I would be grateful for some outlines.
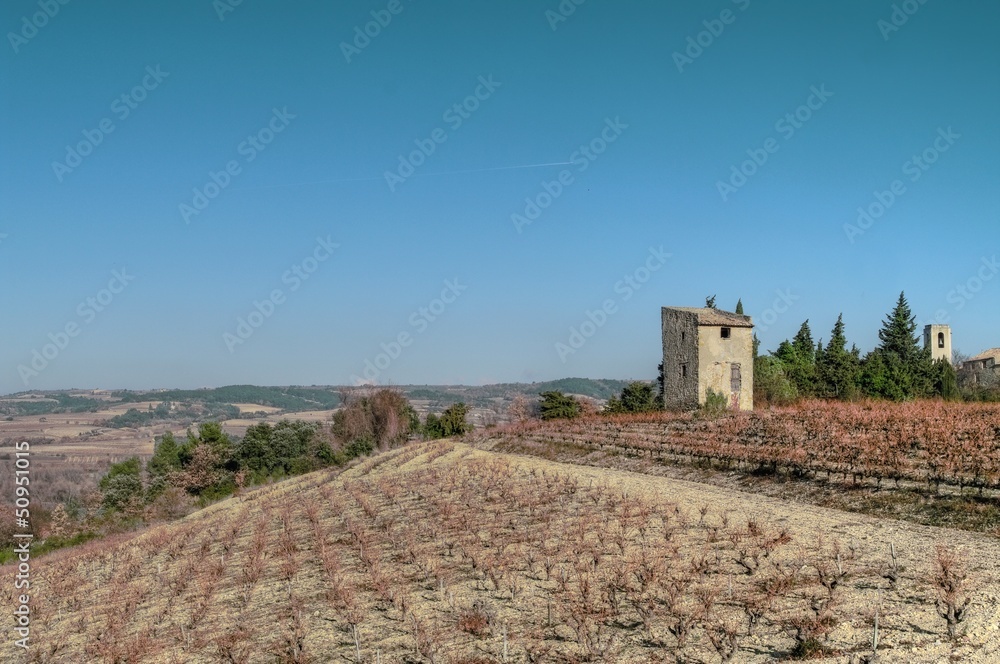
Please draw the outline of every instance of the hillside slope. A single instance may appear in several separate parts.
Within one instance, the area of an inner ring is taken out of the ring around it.
[[[32,660],[43,662],[163,662],[366,661],[488,662],[548,662],[598,660],[621,662],[676,661],[677,654],[707,661],[766,662],[791,653],[799,637],[814,636],[833,653],[826,660],[845,662],[865,649],[878,604],[882,655],[890,661],[935,662],[952,655],[965,662],[990,662],[1000,656],[998,597],[1000,546],[995,538],[857,516],[683,481],[505,455],[445,442],[413,445],[368,459],[343,472],[323,471],[250,492],[125,541],[54,554],[33,564]],[[929,579],[938,542],[964,549],[972,564],[972,601],[958,646],[947,640]],[[900,575],[895,591],[883,576],[890,541],[899,553]],[[13,604],[13,569],[0,573],[5,602]],[[3,659],[13,662],[18,650],[7,641]]]

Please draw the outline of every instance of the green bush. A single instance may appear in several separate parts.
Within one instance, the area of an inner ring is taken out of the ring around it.
[[[468,408],[464,402],[459,402],[448,407],[439,417],[432,413],[428,414],[425,420],[424,434],[427,439],[434,439],[466,434],[471,429],[466,420]]]
[[[651,412],[658,409],[656,397],[653,386],[647,383],[634,381],[624,387],[618,397],[612,397],[608,402],[604,410],[605,413],[642,413]]]
[[[718,393],[711,389],[708,389],[705,402],[699,407],[699,414],[705,417],[714,418],[723,414],[727,411],[729,404],[727,397],[724,393]]]
[[[541,418],[544,420],[561,419],[573,419],[580,416],[581,412],[581,408],[580,404],[574,397],[566,395],[558,391],[549,391],[540,393],[541,398],[540,407]]]

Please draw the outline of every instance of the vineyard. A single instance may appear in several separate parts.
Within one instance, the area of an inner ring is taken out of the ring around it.
[[[570,421],[530,422],[516,425],[503,433],[508,438],[584,448],[609,450],[661,459],[686,459],[745,472],[769,471],[813,477],[840,477],[844,479],[922,483],[938,491],[942,485],[983,490],[1000,488],[1000,406],[985,404],[958,404],[928,401],[898,404],[879,402],[857,404],[814,401],[786,408],[725,415],[717,419],[699,419],[695,414],[665,413],[595,417]]]
[[[243,494],[164,527],[123,541],[96,543],[46,556],[33,566],[33,661],[42,662],[523,662],[763,662],[794,655],[818,654],[833,662],[871,651],[875,622],[880,624],[880,653],[913,661],[936,661],[954,651],[966,661],[998,652],[997,634],[986,627],[996,619],[997,546],[963,533],[959,549],[934,548],[932,531],[866,530],[860,538],[811,517],[805,527],[790,509],[783,516],[755,505],[701,497],[663,479],[487,453],[456,442],[412,445],[372,457],[344,471],[322,471]],[[0,570],[5,602],[12,603],[13,569]],[[975,560],[962,559],[970,541],[977,547]]]

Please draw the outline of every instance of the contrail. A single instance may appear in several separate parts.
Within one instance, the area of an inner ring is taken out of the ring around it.
[[[508,170],[536,168],[560,165],[569,165],[574,162],[551,162],[543,163],[474,169],[469,169],[424,173],[415,173],[410,177],[433,176]],[[266,185],[258,187],[247,188],[243,190],[251,190],[286,187],[303,186],[332,183],[370,181],[383,180],[384,176],[378,177],[350,178],[344,178]]]

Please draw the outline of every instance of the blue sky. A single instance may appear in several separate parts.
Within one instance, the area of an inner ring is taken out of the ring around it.
[[[709,294],[730,310],[741,297],[767,350],[809,320],[816,337],[825,337],[842,311],[850,340],[866,351],[876,344],[880,322],[904,289],[919,321],[947,320],[957,348],[969,353],[1000,344],[997,270],[1000,83],[999,5],[991,2],[733,2],[430,2],[426,0],[320,3],[241,2],[102,3],[4,2],[0,138],[0,392],[77,387],[191,387],[230,384],[344,384],[367,375],[382,383],[481,383],[579,376],[652,379],[658,362],[661,305],[700,306]]]

